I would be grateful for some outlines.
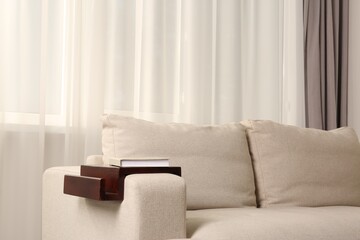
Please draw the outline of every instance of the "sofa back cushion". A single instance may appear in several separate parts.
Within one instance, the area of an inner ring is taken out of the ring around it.
[[[261,207],[276,206],[306,206],[310,207],[336,205],[360,206],[360,145],[355,131],[349,127],[328,131],[301,128],[283,125],[269,121],[246,121],[242,123],[248,127],[247,132],[255,173],[258,198],[258,202]]]
[[[128,158],[145,157],[169,157],[171,166],[180,166],[182,170],[182,175],[186,181],[188,209],[256,206],[255,187],[252,165],[246,138],[245,127],[238,123],[215,126],[202,126],[174,123],[167,124],[155,123],[142,120],[114,115],[104,115],[103,120],[103,131],[102,140],[104,159],[105,164],[109,157]]]

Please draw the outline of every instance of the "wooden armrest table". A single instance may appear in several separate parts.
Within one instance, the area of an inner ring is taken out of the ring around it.
[[[124,197],[124,184],[126,176],[133,174],[142,174],[165,173],[181,176],[181,167],[120,167],[105,165],[98,166],[96,165],[81,165],[80,172],[80,176],[70,175],[64,175],[64,193],[67,194],[90,199],[103,201],[110,200],[122,201]]]

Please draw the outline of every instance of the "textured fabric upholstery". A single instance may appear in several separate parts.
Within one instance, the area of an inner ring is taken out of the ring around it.
[[[301,128],[279,124],[269,121],[248,121],[243,123],[248,127],[248,137],[256,179],[258,198],[261,207],[276,206],[330,206],[335,205],[360,206],[360,147],[358,139],[354,130],[350,128],[344,128],[328,131]]]
[[[297,207],[282,208],[264,208],[258,209],[250,208],[228,209],[215,209],[191,211],[187,211],[187,236],[193,240],[346,240],[360,240],[360,207],[321,207],[317,208]]]
[[[270,121],[251,121],[243,122],[247,127],[248,137],[254,168],[260,205],[267,208],[255,208],[253,171],[245,139],[244,126],[237,124],[230,124],[218,126],[198,126],[182,124],[159,124],[128,118],[106,116],[104,122],[103,144],[105,156],[128,157],[150,157],[157,156],[170,157],[172,165],[181,165],[191,195],[189,199],[192,208],[220,208],[214,209],[186,210],[186,196],[184,179],[173,175],[165,174],[142,174],[127,176],[125,183],[125,200],[121,203],[114,201],[99,202],[62,194],[64,174],[79,174],[79,167],[62,167],[49,169],[44,173],[43,186],[43,240],[96,240],[100,239],[153,240],[330,240],[360,240],[360,152],[358,139],[353,129],[345,128],[327,132],[313,129],[305,129],[278,124]],[[93,156],[88,159],[88,163],[97,164],[102,163],[100,156]],[[328,205],[349,205],[347,206],[326,206]],[[237,208],[224,208],[233,206]]]
[[[238,123],[215,126],[201,126],[175,123],[169,124],[162,124],[113,115],[106,115],[103,119],[103,134],[102,141],[105,164],[107,157],[168,157],[172,166],[182,166],[182,175],[185,179],[187,186],[187,203],[189,209],[233,207],[256,206],[253,171],[246,138],[245,127]]]
[[[64,174],[79,174],[79,167],[60,167],[58,168],[51,168],[44,173],[43,186],[43,240],[97,240],[101,239],[112,240],[124,239],[129,240],[156,240],[176,238],[181,238],[185,237],[185,213],[186,209],[185,196],[185,185],[183,179],[177,176],[168,174],[140,174],[127,176],[125,182],[125,190],[124,201],[121,203],[117,201],[108,201],[100,202],[63,194],[63,186]]]

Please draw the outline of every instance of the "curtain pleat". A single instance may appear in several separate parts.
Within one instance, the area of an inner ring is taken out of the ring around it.
[[[304,0],[304,21],[305,41],[304,45],[305,67],[306,126],[321,129],[332,129],[347,125],[348,59],[348,34],[349,4],[348,0],[331,0],[327,1],[323,0],[319,1]]]
[[[303,41],[304,37],[303,22],[303,5],[302,1],[293,0],[291,1],[284,1],[284,15],[283,22],[284,26],[283,33],[283,67],[282,96],[281,102],[282,108],[282,122],[289,123],[299,126],[305,126],[305,119],[304,115],[305,111],[304,77],[304,48]]]

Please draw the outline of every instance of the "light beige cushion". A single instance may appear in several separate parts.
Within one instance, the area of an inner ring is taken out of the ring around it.
[[[242,123],[249,127],[247,131],[256,178],[258,200],[261,207],[274,206],[324,206],[337,205],[360,206],[360,145],[355,131],[350,128],[342,128],[330,131],[325,131],[314,129],[308,129],[284,125],[268,121],[247,121]]]
[[[254,180],[252,167],[246,138],[245,127],[238,123],[215,126],[201,126],[175,123],[163,124],[114,115],[105,115],[103,119],[103,134],[102,141],[105,164],[108,157],[169,157],[171,166],[182,166],[182,175],[185,179],[187,188],[187,204],[189,209],[256,206]]]
[[[303,207],[263,208],[215,209],[191,211],[187,211],[187,237],[193,240],[346,240],[360,240],[360,207],[347,207],[335,206],[333,207],[321,207],[317,208]]]

